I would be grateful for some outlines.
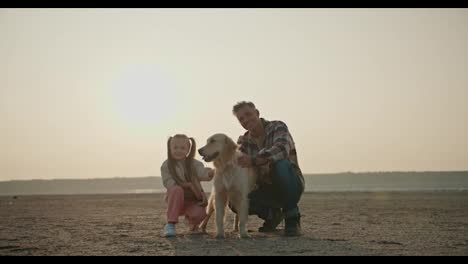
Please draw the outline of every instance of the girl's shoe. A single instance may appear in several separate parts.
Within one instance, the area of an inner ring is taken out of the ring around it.
[[[176,233],[175,224],[174,224],[169,223],[164,226],[164,236],[167,237],[172,237],[176,236]]]

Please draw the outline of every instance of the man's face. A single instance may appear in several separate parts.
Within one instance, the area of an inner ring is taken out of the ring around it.
[[[250,131],[256,127],[260,121],[259,114],[258,110],[249,106],[243,106],[236,112],[236,116],[243,128],[249,131]]]

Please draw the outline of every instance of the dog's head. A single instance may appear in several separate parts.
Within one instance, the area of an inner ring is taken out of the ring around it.
[[[208,138],[206,145],[199,149],[198,152],[202,156],[204,161],[209,162],[214,161],[215,165],[224,163],[232,158],[237,148],[237,145],[231,138],[224,134],[216,134]]]

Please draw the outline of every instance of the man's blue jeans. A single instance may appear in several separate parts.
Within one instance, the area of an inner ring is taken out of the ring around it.
[[[269,216],[269,212],[271,208],[276,209],[281,208],[286,218],[293,217],[297,217],[299,213],[298,203],[302,194],[302,189],[301,182],[296,173],[290,161],[283,159],[285,160],[280,160],[274,163],[272,171],[272,184],[266,184],[262,185],[257,189],[253,191],[249,194],[249,214],[257,215],[263,219],[267,219]]]

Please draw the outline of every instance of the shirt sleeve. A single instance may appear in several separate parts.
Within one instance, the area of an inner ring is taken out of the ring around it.
[[[249,153],[248,152],[247,145],[246,139],[245,141],[245,136],[241,135],[238,139],[237,143],[239,146],[239,151],[245,154]]]
[[[161,167],[161,175],[164,187],[167,189],[176,185],[177,185],[175,181],[172,177],[169,171],[169,168],[166,161]]]
[[[205,167],[203,163],[199,161],[195,161],[195,168],[199,181],[208,181],[210,180],[208,175],[210,170],[210,169]]]
[[[292,139],[289,132],[287,125],[285,123],[278,121],[274,128],[272,132],[273,134],[273,144],[271,147],[267,147],[258,152],[258,157],[265,158],[270,161],[275,162],[279,160],[286,159],[289,157],[289,154],[293,145],[292,143]]]

